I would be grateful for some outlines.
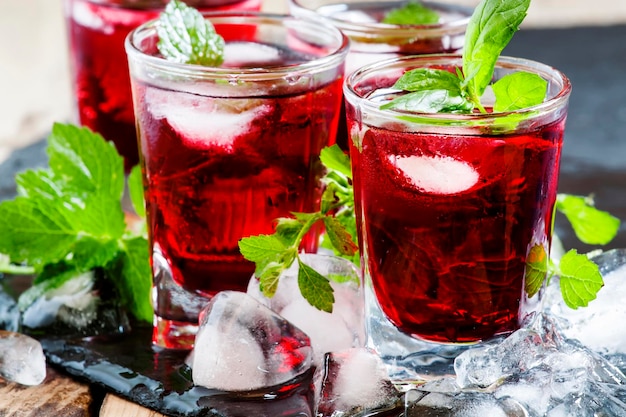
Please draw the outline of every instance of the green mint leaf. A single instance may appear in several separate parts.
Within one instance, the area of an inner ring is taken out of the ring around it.
[[[560,277],[560,285],[563,298],[565,302],[570,308],[574,309],[587,306],[589,302],[595,299],[598,292],[604,284],[598,266],[584,255],[578,254],[576,250],[570,250],[561,259],[559,263]]]
[[[323,220],[326,230],[326,234],[332,245],[341,255],[352,256],[358,251],[358,246],[354,243],[353,238],[339,220],[334,217],[326,216]]]
[[[115,283],[123,303],[137,319],[147,322],[152,322],[153,316],[153,311],[150,297],[152,285],[152,270],[150,266],[150,253],[148,241],[142,237],[136,237],[129,239],[120,240],[121,252],[119,263],[109,276]]]
[[[320,207],[320,212],[324,215],[328,214],[331,211],[336,209],[339,202],[339,198],[337,194],[339,190],[339,188],[337,184],[333,182],[329,182],[326,186],[322,194],[321,202]]]
[[[519,27],[526,15],[531,0],[512,0],[508,1],[496,0],[482,0],[475,9],[467,26],[463,54],[463,73],[465,77],[465,85],[470,98],[480,108],[480,99],[486,87],[490,83],[496,63],[502,51]]]
[[[548,255],[543,245],[535,244],[531,249],[526,259],[525,282],[525,291],[529,297],[532,297],[539,292],[548,273],[548,266],[549,260]]]
[[[134,241],[127,244],[123,239],[127,232],[124,213],[121,204],[125,183],[123,160],[113,145],[91,130],[70,125],[55,124],[48,139],[49,169],[27,171],[16,176],[18,195],[15,199],[0,203],[0,251],[9,255],[12,261],[26,264],[35,268],[36,275],[34,292],[55,287],[69,273],[78,273],[100,268],[114,278],[117,292],[122,295],[122,302],[137,319],[151,321],[150,291],[151,279],[147,241],[141,237],[142,250],[135,250],[139,245]],[[143,278],[139,278],[138,270],[143,270]]]
[[[384,17],[381,22],[386,24],[401,25],[424,25],[435,24],[439,22],[439,16],[437,12],[416,1],[410,1],[402,7],[390,10]]]
[[[88,129],[67,125],[55,124],[48,140],[49,170],[27,171],[16,176],[18,195],[15,199],[0,204],[0,252],[5,253],[15,262],[24,262],[40,270],[46,263],[56,263],[76,250],[75,245],[80,239],[89,238],[105,243],[121,237],[126,227],[120,202],[124,186],[124,175],[122,158],[118,155],[113,145]]]
[[[556,204],[556,209],[567,217],[577,237],[584,243],[594,245],[604,245],[608,243],[617,235],[620,225],[620,220],[607,212],[599,210],[594,207],[593,199],[565,194],[558,194]]]
[[[248,260],[256,263],[265,261],[268,258],[276,259],[285,251],[286,247],[276,235],[258,235],[242,238],[238,243],[239,249],[244,258]]]
[[[298,258],[298,264],[299,268],[298,277],[298,283],[302,296],[314,307],[322,311],[331,313],[333,308],[334,298],[332,287],[327,279],[312,268],[304,263]]]
[[[402,95],[379,107],[383,110],[390,109],[404,111],[410,111],[426,113],[469,113],[473,108],[473,104],[461,95],[449,90],[423,90]]]
[[[175,62],[208,66],[219,66],[223,62],[224,48],[224,39],[216,33],[212,23],[205,19],[200,12],[178,0],[171,0],[161,14],[157,26],[157,32],[159,39],[157,46],[160,52],[165,58]]]
[[[342,174],[348,178],[352,178],[351,164],[349,158],[338,145],[335,144],[331,146],[323,148],[320,153],[320,160],[327,170],[332,171],[336,171]]]
[[[280,275],[287,267],[285,264],[276,262],[269,262],[265,267],[259,276],[259,283],[262,294],[269,298],[273,297],[276,293],[279,281]]]
[[[144,218],[146,214],[145,209],[144,192],[142,174],[140,166],[137,165],[132,168],[130,173],[127,179],[128,188],[131,201],[133,208],[139,217]]]
[[[393,86],[394,89],[409,91],[436,90],[447,90],[455,92],[457,95],[461,95],[462,88],[460,78],[455,74],[448,71],[428,68],[418,68],[406,72],[397,80]]]
[[[539,75],[525,72],[516,72],[505,76],[493,84],[492,88],[496,99],[494,107],[494,111],[499,112],[504,112],[522,109],[534,106],[542,103],[546,95],[547,89],[547,81],[540,77]]]
[[[277,220],[275,236],[282,242],[285,247],[296,246],[296,242],[298,238],[302,231],[305,222],[292,218],[279,218]]]

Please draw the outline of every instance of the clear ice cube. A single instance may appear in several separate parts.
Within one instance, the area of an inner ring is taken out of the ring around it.
[[[216,146],[231,147],[236,138],[248,132],[251,124],[254,120],[270,112],[272,107],[258,100],[244,99],[230,99],[205,97],[199,95],[148,88],[145,94],[145,98],[149,111],[156,120],[166,118],[168,122],[187,142],[189,146],[200,148],[208,146]]]
[[[200,319],[200,327],[196,336],[191,364],[193,382],[197,385],[224,391],[250,391],[284,384],[311,368],[312,352],[308,336],[298,328],[245,293],[230,291],[224,291],[214,296],[202,312]]]
[[[332,313],[328,313],[311,306],[302,296],[298,286],[298,266],[296,262],[281,274],[277,290],[274,296],[270,298],[263,296],[260,290],[258,280],[253,277],[248,285],[248,293],[302,330],[310,337],[316,364],[321,364],[326,353],[364,346],[365,340],[364,313],[363,296],[359,278],[359,273],[352,263],[342,258],[320,254],[300,254],[303,262],[325,276],[330,276],[335,299]]]
[[[373,412],[372,410],[383,410],[394,408],[400,397],[399,393],[389,379],[383,363],[375,353],[365,348],[354,348],[343,351],[327,353],[324,366],[325,373],[322,378],[320,398],[318,406],[318,417],[352,415],[356,412]]]
[[[41,344],[36,340],[28,336],[21,334],[8,331],[0,330],[0,377],[12,382],[29,386],[41,384],[44,380],[46,376],[46,361]]]
[[[473,167],[466,163],[447,156],[420,156],[416,155],[408,156],[401,156],[391,155],[389,158],[391,163],[408,179],[418,188],[428,193],[443,194],[455,194],[472,188],[479,181],[479,174]]]

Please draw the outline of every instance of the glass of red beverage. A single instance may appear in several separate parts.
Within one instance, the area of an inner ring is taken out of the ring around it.
[[[312,14],[325,17],[351,40],[350,50],[346,62],[346,75],[367,64],[404,55],[416,55],[442,53],[454,53],[460,51],[464,44],[466,27],[472,12],[471,8],[451,4],[431,2],[420,2],[438,15],[438,20],[434,23],[405,25],[383,23],[385,16],[407,4],[407,0],[376,1],[368,0],[289,0],[289,9],[295,16],[307,16]],[[345,122],[345,112],[343,112],[338,133],[337,143],[344,149],[348,150],[348,140]]]
[[[417,68],[435,68],[453,71],[462,66],[461,56],[445,55],[403,57],[365,66],[348,77],[344,87],[354,180],[356,211],[370,308],[380,309],[381,315],[407,339],[447,344],[474,343],[514,331],[539,300],[539,294],[529,298],[525,291],[525,275],[530,249],[538,245],[549,251],[563,135],[571,86],[567,78],[557,70],[540,63],[508,57],[500,57],[494,73],[494,81],[512,72],[524,71],[539,75],[548,82],[547,96],[542,104],[513,112],[491,112],[489,98],[482,97],[488,112],[481,114],[432,114],[380,109],[381,105],[400,94],[391,86],[405,71]],[[373,331],[370,336],[379,351],[387,341]],[[380,356],[394,357],[389,350]]]
[[[343,67],[349,41],[339,30],[323,21],[275,15],[222,13],[205,15],[225,39],[225,61],[219,68],[174,63],[161,57],[156,48],[157,35],[154,22],[149,23],[128,35],[127,47],[145,187],[145,194],[156,291],[155,343],[170,347],[180,347],[193,341],[193,327],[198,321],[196,304],[202,305],[214,294],[223,290],[246,290],[255,266],[240,255],[237,241],[246,236],[273,233],[274,220],[294,212],[313,212],[319,207],[323,169],[319,157],[320,149],[334,143],[342,97]],[[313,236],[304,246],[309,251],[316,250],[317,238]],[[186,339],[178,333],[192,335]]]
[[[101,134],[108,140],[113,141],[118,151],[124,158],[127,171],[138,162],[137,141],[127,61],[124,46],[124,39],[131,30],[148,21],[157,17],[168,1],[164,0],[64,0],[64,4],[70,49],[70,63],[77,122]],[[232,11],[236,10],[257,11],[261,8],[261,0],[196,0],[185,2],[204,11]]]

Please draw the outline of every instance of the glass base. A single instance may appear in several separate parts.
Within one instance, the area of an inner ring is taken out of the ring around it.
[[[152,339],[153,344],[159,347],[170,349],[189,350],[193,348],[196,334],[198,329],[198,325],[193,323],[171,320],[154,315]]]
[[[172,349],[192,349],[198,328],[199,316],[201,312],[211,299],[185,289],[173,280],[170,267],[165,259],[157,250],[153,254],[153,278],[152,300],[154,309],[153,330],[152,344],[160,347]]]
[[[390,379],[398,389],[404,391],[427,381],[454,375],[454,359],[463,352],[478,345],[476,343],[469,343],[447,344],[431,342],[412,337],[400,331],[394,324],[389,321],[380,308],[370,285],[366,285],[365,292],[367,340],[367,347],[375,351],[381,358],[387,370]],[[495,338],[487,342],[480,342],[481,347],[486,343],[493,343],[501,338]]]

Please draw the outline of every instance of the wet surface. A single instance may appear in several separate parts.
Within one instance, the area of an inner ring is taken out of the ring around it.
[[[245,394],[229,393],[192,386],[189,368],[184,364],[188,351],[153,349],[151,342],[151,328],[137,327],[127,334],[70,340],[56,339],[42,339],[42,344],[50,363],[59,366],[71,375],[98,385],[109,391],[149,408],[173,416],[214,416],[219,417],[252,416],[284,417],[313,415],[312,408],[311,371],[307,372],[280,388],[257,393],[249,391]]]
[[[514,38],[504,54],[542,61],[559,69],[571,79],[573,86],[563,152],[559,192],[580,195],[594,194],[597,208],[608,211],[623,221],[617,238],[602,249],[626,247],[626,140],[623,133],[626,127],[626,62],[623,58],[626,54],[626,26],[610,27],[543,30],[521,30]],[[184,360],[188,352],[155,350],[151,344],[151,329],[139,327],[128,334],[95,338],[44,340],[43,344],[50,362],[71,374],[147,407],[174,416],[311,416],[310,373],[299,379],[288,393],[274,392],[264,396],[239,396],[193,387]],[[18,151],[0,166],[0,201],[15,196],[14,174],[25,169],[41,167],[46,164],[45,145],[43,141]],[[576,248],[583,252],[594,248],[579,243],[563,216],[557,216],[556,229],[566,249]],[[8,312],[0,322],[3,327],[14,326],[14,306],[0,300]],[[2,296],[13,293],[8,289]]]

